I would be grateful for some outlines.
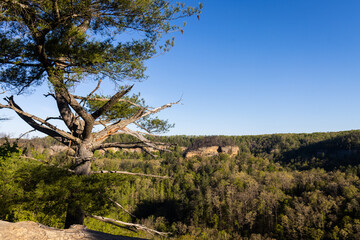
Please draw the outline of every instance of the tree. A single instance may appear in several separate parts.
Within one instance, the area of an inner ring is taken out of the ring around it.
[[[50,86],[50,92],[47,96],[53,97],[56,102],[60,116],[43,119],[27,112],[17,105],[13,96],[6,97],[7,104],[0,104],[0,108],[12,109],[34,129],[50,136],[72,149],[76,160],[76,167],[72,170],[79,175],[87,175],[92,173],[91,166],[94,150],[111,147],[124,148],[147,148],[160,149],[158,144],[148,140],[143,132],[165,131],[171,126],[167,122],[150,116],[176,103],[169,103],[157,108],[149,108],[138,95],[128,95],[133,86],[121,86],[115,94],[109,97],[94,94],[104,80],[111,80],[116,86],[124,80],[138,81],[146,78],[144,61],[169,50],[173,43],[173,39],[164,40],[162,35],[182,29],[173,22],[181,18],[199,14],[201,7],[187,7],[182,3],[174,4],[166,0],[3,0],[0,4],[0,83],[3,88],[20,94],[45,82]],[[74,223],[81,224],[84,217],[80,208],[75,202],[70,202],[67,212],[67,227]],[[76,96],[71,89],[89,79],[99,82],[97,87],[86,96]],[[138,140],[134,142],[106,143],[106,139],[115,134],[129,134]],[[63,121],[68,129],[61,129],[51,122],[55,120]],[[144,131],[134,131],[127,127],[132,123],[139,127]],[[103,126],[101,130],[94,130],[97,125]]]

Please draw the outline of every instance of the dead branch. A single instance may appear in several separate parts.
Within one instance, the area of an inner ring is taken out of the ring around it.
[[[95,89],[89,94],[88,95],[86,98],[82,99],[80,103],[83,102],[84,102],[85,105],[86,101],[88,101],[93,94],[98,90],[101,84],[102,80],[103,79],[100,79]]]
[[[124,128],[128,125],[140,119],[145,110],[141,109],[139,111],[129,118],[128,119],[120,120],[107,127],[100,131],[94,134],[94,138],[97,143],[100,144],[106,139],[110,136],[117,133],[118,131],[123,129]]]
[[[152,132],[139,124],[135,122],[134,123],[135,125],[140,128],[147,132],[146,134],[154,136],[150,133]]]
[[[122,149],[124,148],[128,149],[135,148],[140,148],[145,152],[154,158],[156,158],[156,156],[154,155],[145,148],[149,146],[148,145],[142,142],[130,143],[120,143],[114,142],[116,143],[105,143],[97,146],[92,149],[94,150],[112,148],[118,148]]]
[[[122,91],[117,92],[117,93],[110,98],[103,106],[98,109],[93,113],[91,114],[94,120],[98,118],[104,113],[110,109],[116,102],[131,90],[134,85],[133,85],[128,88]]]
[[[39,122],[53,130],[57,132],[57,133],[70,140],[72,140],[76,142],[79,142],[80,140],[69,134],[59,129],[53,125],[42,119],[36,116],[25,112],[21,110],[19,106],[16,105],[11,96],[10,98],[8,98],[9,108],[13,110],[19,114],[31,119]]]
[[[137,138],[144,143],[146,147],[149,147],[159,151],[164,151],[168,152],[170,151],[166,149],[162,149],[158,147],[156,143],[150,141],[146,138],[144,137],[142,132],[134,131],[130,129],[125,127],[121,130],[127,134],[128,134]],[[163,143],[162,145],[164,145]],[[150,155],[152,155],[151,153]]]
[[[136,173],[129,172],[125,171],[115,171],[101,170],[99,171],[91,171],[90,174],[97,174],[108,173],[121,174],[130,175],[139,176],[150,177],[166,179],[171,179],[171,177],[167,176],[163,176],[150,174]]]
[[[104,120],[98,120],[100,121],[96,121],[95,120],[94,125],[101,125],[105,127],[108,126],[105,124],[109,124],[112,122]]]
[[[17,143],[21,138],[30,133],[36,131],[36,129],[32,129],[32,130],[26,132],[20,135],[16,140]]]
[[[119,99],[118,102],[123,102],[128,103],[136,107],[146,109],[144,110],[149,110],[149,109],[135,103],[126,99]],[[111,99],[105,98],[90,98],[86,100],[95,101],[108,101]],[[86,98],[87,97],[77,96],[79,95],[74,95],[75,98],[81,100],[85,100]]]
[[[131,216],[135,218],[135,216],[128,211],[120,204],[109,197],[106,197],[117,206],[123,210],[124,211]]]
[[[45,120],[46,122],[50,120],[64,120],[60,117],[47,117]]]
[[[50,96],[54,98],[56,101],[56,99],[55,95],[51,93],[44,94],[45,97],[49,97]]]
[[[88,217],[90,217],[100,221],[108,223],[116,223],[127,226],[132,227],[133,227],[138,230],[141,230],[147,232],[151,234],[156,234],[162,236],[166,236],[171,233],[165,232],[160,232],[153,229],[147,227],[143,225],[131,223],[121,221],[114,219],[104,217],[100,216],[93,215],[86,213],[84,214]]]
[[[181,102],[181,99],[176,102],[172,103],[170,103],[166,104],[160,107],[156,108],[152,110],[150,110],[144,113],[141,117],[142,118],[143,118],[151,114],[154,114],[161,111],[162,110],[166,108],[172,107],[173,105],[178,104]]]
[[[157,156],[151,153],[148,149],[144,148],[141,149],[153,158],[157,158]]]
[[[142,143],[143,142],[127,143],[120,143],[117,142],[113,143],[104,143],[100,145],[96,146],[98,147],[93,148],[93,150],[103,149],[112,148],[141,148],[147,146]]]
[[[66,141],[71,140],[76,142],[80,142],[81,141],[77,138],[59,129],[53,125],[38,117],[25,112],[14,102],[12,97],[8,98],[5,99],[8,101],[9,105],[6,105],[0,104],[0,108],[6,108],[14,110],[20,117],[32,127],[37,130],[46,134],[53,137],[61,142],[66,142],[65,139],[68,140]],[[43,124],[39,125],[36,121],[35,123],[35,120]]]

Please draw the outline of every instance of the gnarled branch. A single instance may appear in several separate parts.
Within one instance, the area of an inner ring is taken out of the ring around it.
[[[94,137],[95,141],[99,144],[94,145],[95,149],[96,147],[96,145],[101,145],[102,142],[110,136],[115,134],[120,130],[124,128],[130,124],[140,119],[144,112],[143,108],[142,110],[141,108],[139,111],[132,116],[130,118],[118,121],[111,125],[106,127],[102,130],[94,134]]]
[[[90,93],[89,93],[87,97],[82,99],[83,100],[79,103],[84,102],[85,105],[86,101],[88,101],[93,94],[98,90],[102,81],[102,80],[101,78],[98,82],[98,83],[95,89]],[[75,95],[74,97],[76,98]]]
[[[80,143],[80,139],[77,138],[68,133],[65,132],[57,128],[53,125],[42,119],[38,117],[25,112],[15,103],[12,96],[8,98],[5,99],[8,101],[9,105],[4,105],[0,104],[0,108],[6,108],[14,110],[20,117],[32,127],[35,129],[52,137],[63,143],[66,143],[71,140],[77,143]],[[36,121],[40,122],[41,124],[37,123]]]
[[[99,171],[91,171],[90,174],[101,174],[106,173],[121,174],[137,176],[149,177],[158,178],[167,179],[171,179],[171,177],[167,176],[156,175],[150,174],[136,173],[124,171],[111,171],[105,170],[101,170]]]
[[[133,217],[134,217],[136,216],[132,214],[128,211],[120,204],[109,197],[106,197],[117,206],[127,213],[128,214]]]
[[[93,118],[96,119],[98,118],[107,111],[118,102],[119,99],[121,98],[131,90],[134,85],[133,85],[128,88],[122,91],[117,92],[116,94],[111,97],[109,101],[102,106],[102,107],[95,111],[92,115]]]
[[[113,223],[115,223],[120,224],[125,226],[134,227],[135,229],[145,231],[151,234],[156,234],[162,236],[166,236],[171,233],[157,231],[153,229],[147,227],[143,225],[131,223],[120,221],[118,220],[105,217],[93,215],[88,213],[85,213],[86,216],[89,217],[93,218],[100,221],[112,224]]]

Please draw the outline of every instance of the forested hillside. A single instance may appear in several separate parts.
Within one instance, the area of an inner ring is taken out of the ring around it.
[[[66,205],[71,192],[72,198],[81,199],[82,209],[95,215],[105,216],[129,222],[133,221],[169,234],[173,239],[360,239],[360,131],[346,131],[348,132],[302,134],[280,134],[256,136],[218,136],[214,137],[194,136],[181,136],[153,137],[152,141],[159,141],[174,145],[174,152],[154,152],[159,157],[153,158],[144,152],[110,151],[103,153],[95,153],[96,160],[92,167],[94,171],[100,169],[130,171],[172,177],[168,179],[124,175],[120,174],[98,174],[87,176],[77,176],[65,170],[72,167],[73,160],[63,152],[51,156],[47,150],[53,143],[49,138],[21,140],[18,147],[4,141],[0,151],[0,206],[0,219],[10,221],[33,220],[54,227],[63,227]],[[225,154],[204,158],[200,157],[184,158],[182,147],[190,149],[214,145],[237,145],[240,149],[239,154],[232,158]],[[150,234],[120,228],[88,217],[85,224],[91,229],[117,234],[150,238],[161,238]],[[128,141],[121,134],[107,141]],[[129,213],[116,206],[115,201],[126,209]]]

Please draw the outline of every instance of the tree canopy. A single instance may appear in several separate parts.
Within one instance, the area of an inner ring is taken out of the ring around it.
[[[180,29],[178,25],[174,25],[171,21],[184,17],[199,13],[199,9],[185,6],[179,3],[175,5],[168,1],[162,0],[98,0],[83,0],[79,1],[67,0],[3,0],[0,6],[0,59],[2,66],[1,70],[0,81],[4,87],[13,89],[20,93],[29,87],[38,85],[47,80],[55,87],[61,84],[68,86],[85,78],[90,78],[98,79],[109,78],[115,81],[130,80],[140,80],[144,78],[144,60],[151,58],[160,51],[167,51],[173,43],[172,38],[158,44],[164,34]]]

